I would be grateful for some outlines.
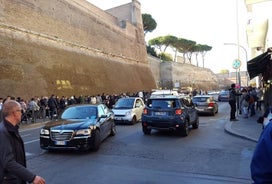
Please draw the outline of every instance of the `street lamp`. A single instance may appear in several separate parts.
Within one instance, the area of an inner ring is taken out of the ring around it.
[[[238,49],[241,48],[244,50],[246,59],[246,63],[248,60],[248,54],[246,49],[244,49],[246,48],[241,45],[239,45],[235,43],[224,43],[224,45],[231,45],[238,46]],[[241,86],[241,78],[240,73],[240,69],[239,67],[238,76],[239,86]],[[248,85],[248,78],[247,80],[247,87]]]

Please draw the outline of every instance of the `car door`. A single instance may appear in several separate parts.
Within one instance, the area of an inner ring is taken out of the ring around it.
[[[112,117],[107,111],[107,107],[102,104],[98,106],[98,113],[100,128],[101,139],[103,140],[104,139],[110,134],[111,127]]]

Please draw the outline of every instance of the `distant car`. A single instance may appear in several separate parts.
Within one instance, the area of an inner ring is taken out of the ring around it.
[[[190,102],[187,98],[182,97],[173,95],[165,95],[161,96],[156,96],[150,97],[147,101],[146,106],[143,112],[142,117],[142,130],[144,134],[151,134],[151,129],[162,130],[173,130],[177,132],[183,136],[188,136],[189,132],[189,128],[191,124],[194,129],[198,128],[199,124],[199,119],[197,111],[195,108],[194,104]]]
[[[124,123],[135,124],[139,121],[141,120],[142,113],[145,106],[144,101],[139,97],[125,97],[118,99],[118,100],[115,104],[112,110],[115,116],[114,121],[115,119],[115,123]]]
[[[218,96],[218,101],[224,102],[228,102],[229,100],[229,91],[227,90],[223,90],[222,92],[221,90]]]
[[[214,116],[217,112],[218,114],[218,105],[213,96],[211,95],[197,95],[192,98],[192,102],[194,103],[199,114],[209,114]]]
[[[71,106],[64,110],[59,120],[54,120],[47,123],[41,128],[40,135],[40,148],[48,150],[58,149],[81,150],[87,150],[92,149],[96,152],[98,150],[101,142],[109,136],[114,136],[116,132],[116,129],[114,121],[114,113],[103,104],[93,105],[87,105],[77,105]]]

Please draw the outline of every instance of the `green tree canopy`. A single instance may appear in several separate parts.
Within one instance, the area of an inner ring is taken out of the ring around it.
[[[143,24],[144,34],[148,33],[146,32],[152,32],[155,28],[156,30],[157,24],[155,20],[154,20],[150,14],[142,14],[142,18]]]

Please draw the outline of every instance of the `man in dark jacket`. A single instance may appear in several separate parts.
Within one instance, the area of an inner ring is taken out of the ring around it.
[[[56,96],[52,94],[50,98],[48,100],[48,104],[50,117],[51,121],[54,117],[54,115],[57,115],[58,104],[56,98],[54,97]]]
[[[231,84],[231,88],[229,90],[229,103],[231,108],[230,115],[230,121],[238,121],[238,119],[236,119],[236,102],[237,102],[236,100],[237,96],[242,95],[238,93],[237,93],[235,89],[235,84]]]
[[[45,180],[41,177],[36,175],[29,171],[26,167],[26,161],[24,144],[18,130],[19,128],[18,124],[20,123],[21,119],[21,107],[19,103],[14,100],[7,100],[3,105],[2,110],[3,120],[0,124],[0,184],[24,184],[28,182],[36,184],[45,184]]]

